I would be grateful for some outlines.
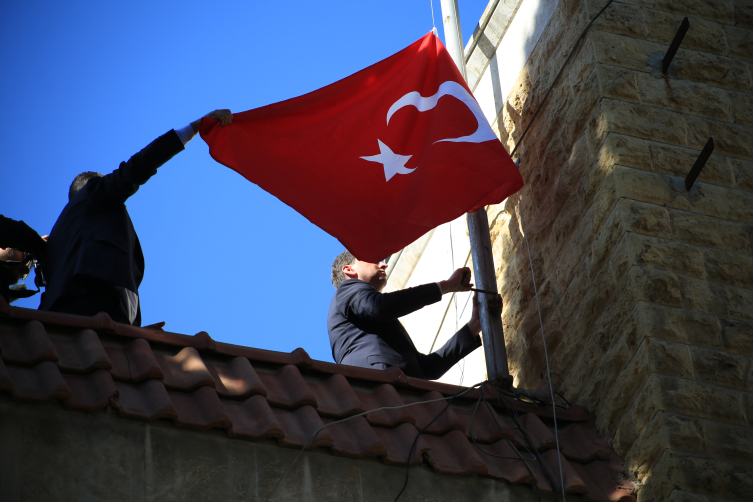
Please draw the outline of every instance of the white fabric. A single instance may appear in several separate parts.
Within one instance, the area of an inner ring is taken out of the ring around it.
[[[184,146],[193,139],[196,133],[190,123],[189,125],[180,129],[176,129],[176,133],[177,133]]]

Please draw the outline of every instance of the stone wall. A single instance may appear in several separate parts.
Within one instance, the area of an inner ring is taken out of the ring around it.
[[[508,355],[517,387],[547,387],[542,338],[521,220],[521,208],[535,269],[554,388],[597,415],[600,428],[613,434],[615,449],[625,458],[628,474],[643,483],[638,500],[748,500],[753,490],[753,73],[753,0],[622,0],[613,2],[596,22],[564,72],[520,148],[522,173],[527,185],[518,196],[488,210],[500,288],[505,301],[503,317]],[[496,120],[499,135],[511,151],[587,22],[606,4],[606,0],[562,0]],[[691,191],[686,191],[683,180],[710,136],[717,147]],[[685,15],[691,26],[666,76],[660,70],[661,60]]]

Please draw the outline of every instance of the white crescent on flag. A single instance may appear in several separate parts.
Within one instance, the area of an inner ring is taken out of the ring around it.
[[[419,92],[415,91],[406,94],[396,101],[389,109],[387,115],[387,125],[395,112],[407,106],[415,106],[419,112],[433,109],[437,104],[440,98],[444,96],[452,96],[459,100],[467,106],[473,114],[477,121],[477,129],[473,134],[461,137],[443,139],[433,142],[461,142],[478,143],[498,139],[489,125],[480,107],[472,95],[461,85],[454,81],[445,81],[439,87],[437,93],[429,97],[423,97]],[[390,180],[395,174],[411,174],[416,168],[408,168],[404,165],[410,157],[396,154],[380,140],[378,140],[380,151],[379,155],[359,157],[365,160],[383,164],[386,181]]]
[[[461,85],[453,81],[446,81],[440,85],[437,92],[432,96],[424,98],[418,91],[411,92],[398,99],[390,108],[387,114],[387,124],[394,113],[406,106],[415,106],[421,112],[433,109],[440,98],[447,95],[455,97],[466,105],[474,115],[478,124],[476,131],[471,135],[455,138],[444,139],[434,142],[463,142],[478,143],[498,139],[489,125],[480,107],[474,97]]]

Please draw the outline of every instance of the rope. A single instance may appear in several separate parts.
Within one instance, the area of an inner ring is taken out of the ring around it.
[[[510,154],[511,158],[515,153],[523,140],[534,121],[546,102],[554,86],[558,81],[565,68],[574,54],[578,52],[577,48],[590,28],[596,20],[614,0],[609,0],[607,3],[586,26],[580,35],[573,47],[565,62],[562,66],[535,112],[515,146]]]
[[[434,32],[435,36],[438,36],[437,31],[435,24],[434,12],[433,5],[433,0],[430,0],[431,10],[432,20],[432,24],[433,28],[432,31]]]
[[[558,462],[561,485],[562,490],[563,502],[565,501],[565,491],[560,454],[560,450],[558,436],[558,428],[556,416],[556,408],[555,404],[549,365],[548,356],[544,331],[537,288],[530,250],[527,234],[519,196],[518,200],[519,204],[519,212],[528,254],[534,289],[537,307],[538,317],[539,317],[546,364],[547,376],[551,398],[553,414],[554,425],[556,445],[558,456]]]

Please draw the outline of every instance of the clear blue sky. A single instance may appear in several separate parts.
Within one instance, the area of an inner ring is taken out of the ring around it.
[[[0,66],[2,73],[0,100],[5,117],[0,123],[1,166],[0,215],[24,220],[41,234],[48,234],[67,201],[68,186],[77,173],[90,170],[108,173],[160,134],[182,126],[216,108],[229,108],[236,113],[300,95],[334,82],[395,53],[432,30],[430,0],[366,2],[154,1],[104,2],[96,1],[42,2],[0,2]],[[146,260],[146,275],[140,289],[144,325],[166,320],[166,330],[191,335],[203,330],[219,341],[288,352],[302,346],[313,358],[332,361],[326,329],[326,314],[334,291],[329,278],[330,263],[342,249],[340,243],[274,197],[213,160],[204,141],[197,137],[129,200],[127,206],[139,236]],[[460,0],[459,6],[464,42],[469,39],[488,1]],[[434,0],[435,18],[443,40],[439,0]],[[14,304],[36,309],[38,296]]]

